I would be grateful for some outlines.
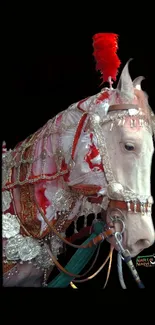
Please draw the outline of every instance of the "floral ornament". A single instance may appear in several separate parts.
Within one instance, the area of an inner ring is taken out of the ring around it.
[[[2,234],[3,238],[7,238],[8,239],[15,236],[19,234],[20,230],[20,225],[15,215],[9,214],[11,213],[7,213],[2,215]]]
[[[41,248],[37,240],[31,237],[23,237],[23,239],[18,251],[19,252],[19,256],[22,261],[26,261],[30,260],[34,258],[40,253],[41,249]]]
[[[20,230],[20,225],[18,220],[15,215],[11,215],[10,213],[5,213],[7,214],[3,214],[2,230],[3,238],[9,239],[8,240],[5,247],[5,253],[7,260],[18,260],[26,261],[30,260],[36,257],[40,252],[41,248],[37,240],[33,238],[27,236],[23,237],[23,236],[19,234]]]
[[[19,255],[18,251],[21,244],[22,244],[23,236],[19,234],[16,235],[16,236],[9,239],[8,239],[5,249],[5,255],[8,261],[9,260],[19,260]]]
[[[27,236],[22,236],[20,233],[20,225],[15,215],[11,215],[10,213],[5,213],[7,214],[3,214],[3,225],[2,229],[3,233],[3,238],[6,238],[7,240],[6,246],[4,248],[4,255],[8,261],[16,261],[20,260],[25,262],[30,260],[35,259],[35,263],[42,268],[48,268],[51,266],[55,266],[45,246],[41,246],[37,240],[31,237]],[[63,246],[63,242],[58,238],[52,235],[51,242],[51,248],[54,255],[57,256],[60,252],[60,250]]]
[[[9,239],[6,245],[5,252],[7,260],[16,260],[27,261],[31,260],[37,256],[40,253],[41,249],[40,245],[39,244],[36,239],[29,237],[23,237],[23,236],[19,234],[14,237]]]
[[[10,208],[11,198],[10,192],[9,191],[6,191],[2,192],[2,211],[4,212]]]

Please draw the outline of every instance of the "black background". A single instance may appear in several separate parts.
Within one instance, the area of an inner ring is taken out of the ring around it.
[[[130,64],[130,71],[132,79],[143,74],[146,78],[142,85],[144,90],[148,93],[150,104],[155,113],[155,83],[154,79],[155,69],[154,56],[155,58],[153,22],[148,16],[149,22],[146,23],[145,16],[138,21],[134,9],[127,19],[126,13],[117,15],[115,21],[105,7],[101,8],[97,7],[92,16],[82,10],[77,14],[77,3],[69,16],[65,14],[62,7],[56,10],[45,8],[26,8],[18,8],[6,9],[3,27],[3,50],[4,56],[2,63],[2,67],[4,70],[2,81],[1,95],[2,103],[2,140],[6,141],[8,149],[14,147],[18,142],[23,140],[42,126],[51,118],[60,111],[65,109],[71,104],[85,97],[93,95],[99,91],[100,79],[99,75],[95,70],[95,63],[92,54],[93,50],[92,45],[92,37],[95,33],[102,32],[113,32],[119,34],[119,49],[118,54],[122,63],[121,69],[129,58],[135,58]],[[145,268],[139,267],[138,272],[146,287],[150,288],[155,287],[154,274],[155,268]],[[104,284],[106,273],[105,269],[93,280],[83,285],[84,288],[102,288]],[[110,278],[108,288],[119,288],[116,270],[116,257],[115,254]],[[98,262],[95,268],[99,267],[109,250],[109,246],[105,243],[102,248]],[[126,283],[129,288],[135,288],[136,286],[125,266],[125,277]],[[60,260],[64,266],[74,251],[69,248],[65,256],[61,256]],[[147,255],[155,253],[155,245],[144,251],[140,255]],[[153,158],[152,171],[152,192],[155,199],[155,190],[153,181],[154,175],[154,160]],[[155,216],[155,211],[153,206],[153,219]],[[54,270],[54,276],[58,272]]]

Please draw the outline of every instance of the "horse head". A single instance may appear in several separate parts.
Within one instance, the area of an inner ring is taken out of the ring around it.
[[[102,89],[102,95],[107,94],[104,106],[105,106],[104,113],[99,112],[99,117],[94,118],[94,122],[93,126],[98,137],[99,149],[101,153],[106,181],[104,189],[104,199],[106,195],[109,202],[106,211],[106,223],[109,224],[112,220],[115,225],[116,231],[121,231],[122,225],[120,219],[124,222],[125,230],[123,236],[123,246],[130,251],[132,257],[136,256],[140,252],[154,243],[155,235],[151,214],[151,208],[153,201],[151,194],[151,166],[154,149],[153,143],[154,115],[149,106],[147,95],[142,91],[141,86],[142,77],[138,77],[132,82],[128,69],[128,62],[122,72],[122,73],[116,89]],[[117,249],[119,249],[114,237],[108,241]],[[97,109],[94,114],[98,114]]]

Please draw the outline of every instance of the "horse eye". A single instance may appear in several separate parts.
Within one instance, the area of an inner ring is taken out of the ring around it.
[[[134,151],[134,145],[130,143],[126,143],[125,145],[125,149],[128,151]]]

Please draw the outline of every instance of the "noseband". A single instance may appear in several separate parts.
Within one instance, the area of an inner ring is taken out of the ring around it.
[[[151,198],[146,201],[148,202],[139,203],[141,202],[137,203],[135,200],[135,202],[125,201],[114,200],[110,200],[109,204],[109,208],[116,208],[127,211],[127,212],[136,213],[140,213],[144,214],[151,211],[152,202]]]

